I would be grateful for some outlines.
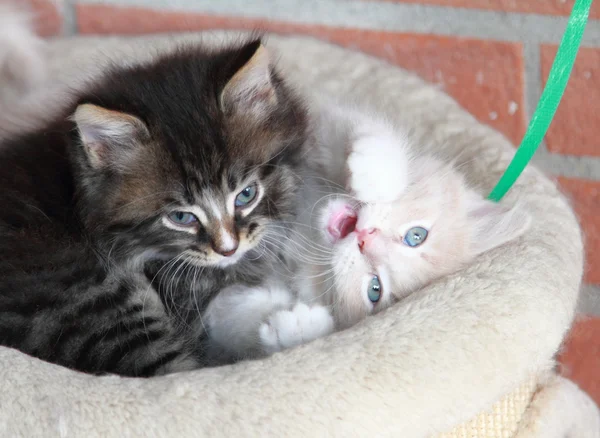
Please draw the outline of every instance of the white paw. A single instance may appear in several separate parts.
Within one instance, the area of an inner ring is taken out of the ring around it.
[[[291,311],[279,311],[273,314],[260,326],[259,331],[260,340],[265,353],[270,354],[305,343],[326,335],[332,333],[334,328],[334,321],[328,309],[322,306],[316,306],[310,307],[302,303],[297,303]]]
[[[365,202],[390,202],[398,198],[408,184],[408,154],[406,150],[406,139],[386,134],[373,134],[362,136],[352,144],[352,151],[348,158],[348,167],[350,172],[348,186],[349,192],[359,200]]]

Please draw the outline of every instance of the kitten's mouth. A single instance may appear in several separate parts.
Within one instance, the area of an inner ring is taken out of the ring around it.
[[[357,215],[355,211],[347,206],[343,206],[345,207],[333,213],[328,222],[327,230],[334,243],[343,239],[355,230],[357,219]]]

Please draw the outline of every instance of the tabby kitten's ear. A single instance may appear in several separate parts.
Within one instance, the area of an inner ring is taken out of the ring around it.
[[[232,64],[231,76],[221,92],[220,103],[222,111],[227,114],[236,113],[243,113],[258,117],[266,116],[271,109],[277,104],[277,97],[271,76],[270,62],[268,50],[262,44],[259,39],[244,46],[237,52]]]
[[[112,166],[116,167],[125,162],[132,154],[136,145],[141,141],[149,137],[148,129],[142,121],[131,115],[90,104],[80,104],[71,118],[76,123],[84,150],[91,166],[96,169]]]

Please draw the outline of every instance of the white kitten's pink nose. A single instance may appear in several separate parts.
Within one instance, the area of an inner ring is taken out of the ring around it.
[[[369,244],[377,235],[379,230],[375,228],[369,228],[367,229],[356,230],[357,237],[359,250],[360,250],[361,254],[365,248],[365,245],[369,245]]]

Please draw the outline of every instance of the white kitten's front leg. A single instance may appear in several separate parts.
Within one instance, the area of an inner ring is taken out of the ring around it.
[[[225,288],[212,300],[202,317],[200,329],[206,329],[209,334],[211,355],[235,359],[260,356],[264,355],[262,342],[259,336],[259,328],[271,315],[278,311],[291,308],[295,299],[290,291],[283,286],[270,284],[252,287],[237,284]]]
[[[351,145],[347,163],[349,171],[349,176],[347,184],[349,192],[359,200],[365,202],[390,202],[398,198],[408,184],[409,156],[407,149],[407,139],[383,127],[372,127],[371,130],[358,130],[357,138]]]
[[[332,316],[327,307],[318,305],[310,307],[303,303],[298,303],[290,310],[285,310],[276,312],[269,317],[266,322],[261,325],[259,331],[260,338],[265,354],[271,354],[306,343],[334,332],[334,321]]]

